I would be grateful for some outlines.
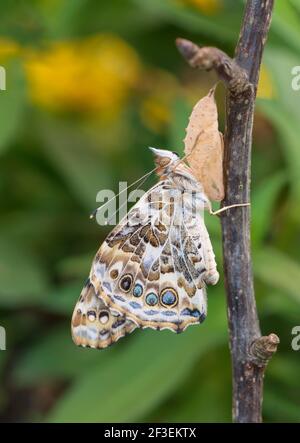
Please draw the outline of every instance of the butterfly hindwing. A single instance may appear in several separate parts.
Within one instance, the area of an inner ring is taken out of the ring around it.
[[[73,341],[79,346],[103,349],[117,341],[122,337],[136,329],[136,325],[118,312],[111,310],[96,293],[95,289],[92,283],[88,280],[82,291],[73,313],[71,326]]]

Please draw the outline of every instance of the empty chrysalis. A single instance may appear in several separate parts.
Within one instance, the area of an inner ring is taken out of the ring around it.
[[[216,88],[212,88],[207,95],[198,101],[194,107],[189,119],[188,125],[186,129],[186,136],[184,140],[185,150],[185,154],[188,155],[188,162],[192,170],[194,175],[202,185],[205,193],[210,200],[219,201],[224,200],[223,167],[223,157],[224,151],[223,136],[218,127],[218,113],[214,95]]]

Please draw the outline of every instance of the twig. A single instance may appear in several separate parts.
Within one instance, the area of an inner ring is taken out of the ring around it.
[[[215,47],[200,47],[188,40],[179,38],[175,40],[179,51],[192,67],[207,70],[215,69],[219,77],[233,94],[240,93],[250,88],[250,86],[246,72],[236,64],[234,60],[230,58],[227,54]]]
[[[249,352],[253,360],[255,360],[256,365],[264,368],[267,364],[272,356],[276,351],[279,343],[279,339],[277,335],[273,333],[269,335],[260,337],[253,342],[250,346]]]
[[[182,39],[177,40],[178,49],[193,67],[209,70],[214,69],[227,88],[224,175],[226,190],[226,197],[222,203],[223,207],[250,201],[250,191],[252,130],[255,98],[262,54],[270,24],[273,0],[247,0],[242,26],[234,60],[216,48],[200,48],[193,43]],[[233,373],[233,420],[237,422],[260,422],[263,393],[263,378],[266,365],[277,348],[279,340],[275,333],[265,337],[261,337],[255,301],[250,250],[250,207],[232,208],[221,216],[222,228],[225,283],[227,296],[228,316]]]

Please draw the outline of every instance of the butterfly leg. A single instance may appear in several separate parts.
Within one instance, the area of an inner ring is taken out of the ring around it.
[[[243,203],[241,204],[235,204],[223,207],[218,210],[214,211],[213,212],[211,205],[209,208],[209,213],[212,215],[218,215],[223,212],[227,210],[232,208],[241,207],[250,206],[250,203]]]

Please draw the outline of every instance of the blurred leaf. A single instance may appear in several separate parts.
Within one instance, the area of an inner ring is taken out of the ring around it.
[[[172,422],[231,422],[231,382],[230,353],[227,345],[214,348],[207,352],[204,359],[202,355],[190,375],[183,384],[153,416],[153,421]],[[228,383],[224,383],[224,379],[228,380]],[[222,365],[218,364],[222,360]]]
[[[147,30],[158,26],[158,22],[157,18],[152,17],[146,14],[142,14],[139,8],[138,9],[132,0],[115,0],[111,2],[99,2],[99,0],[89,0],[89,7],[84,9],[84,13],[77,17],[78,26],[77,28],[79,33],[104,32],[102,31],[115,33],[127,36],[141,33],[145,36]],[[136,44],[139,37],[135,36],[135,42]]]
[[[185,135],[185,131],[191,110],[191,108],[187,101],[179,98],[171,106],[171,120],[169,128],[169,133],[168,142],[170,149],[174,150],[182,157],[184,154],[184,145],[183,140]]]
[[[300,30],[299,26],[300,22],[300,18],[295,9],[293,8],[292,3],[297,4],[297,0],[281,0],[275,1],[272,21],[272,31],[278,35],[288,44],[293,48],[299,52],[300,50]],[[299,7],[299,1],[298,3],[298,9]]]
[[[40,14],[40,18],[47,31],[49,37],[60,38],[65,38],[70,36],[74,33],[74,29],[80,17],[84,12],[84,8],[88,7],[88,0],[79,0],[67,1],[63,0],[63,1],[48,2],[48,1],[39,2],[35,5]]]
[[[285,292],[283,292],[273,287],[271,293],[268,288],[269,286],[268,284],[267,287],[264,291],[259,291],[259,293],[264,293],[261,303],[259,303],[259,311],[263,317],[273,316],[276,315],[286,320],[295,324],[298,323],[299,317],[298,313],[299,307],[298,305],[299,301],[294,298],[287,297]]]
[[[252,232],[251,237],[254,247],[259,245],[268,231],[271,227],[272,218],[272,214],[278,193],[279,193],[286,181],[286,175],[282,172],[278,172],[271,177],[267,178],[254,193],[252,199],[251,213],[252,225]]]
[[[291,72],[293,67],[299,65],[299,57],[295,54],[285,49],[269,47],[266,51],[264,59],[274,85],[276,98],[273,100],[258,100],[258,106],[271,121],[281,140],[282,152],[289,168],[289,179],[293,186],[293,190],[297,197],[300,193],[300,182],[298,173],[300,165],[300,153],[298,145],[299,120],[298,116],[299,102],[299,92],[292,89],[292,81],[293,77]]]
[[[16,136],[25,106],[25,88],[23,71],[19,63],[12,62],[5,66],[6,72],[6,90],[0,92],[0,153],[7,149],[12,139]]]
[[[59,273],[62,277],[77,277],[84,278],[89,271],[93,257],[92,251],[88,253],[74,256],[72,256],[63,258],[57,265],[57,269]]]
[[[293,89],[292,84],[293,77],[292,72],[292,68],[299,65],[299,56],[285,48],[283,49],[279,47],[267,47],[264,57],[264,61],[272,88],[275,100],[277,101],[279,106],[286,111],[289,115],[293,115],[296,120],[298,116],[299,100],[300,92]],[[260,103],[259,99],[258,103]]]
[[[177,1],[169,0],[159,1],[161,0],[133,0],[141,9],[143,14],[149,14],[157,16],[160,20],[163,18],[168,22],[182,27],[190,32],[197,32],[201,31],[202,34],[209,36],[223,42],[234,42],[238,35],[238,30],[237,26],[240,22],[242,10],[238,7],[227,12],[226,10],[219,14],[215,14],[211,16],[202,15],[199,11],[193,10],[185,7]]]
[[[58,223],[58,219],[57,214],[52,214],[40,212],[33,212],[28,210],[24,211],[17,210],[12,212],[6,212],[5,216],[2,217],[0,225],[0,240],[2,237],[11,239],[12,243],[22,245],[22,248],[26,248],[30,249],[34,244],[40,240],[45,239],[46,235],[49,238],[51,232],[55,229],[57,237]]]
[[[300,14],[300,4],[299,0],[290,0],[291,5],[297,10],[298,14]]]
[[[47,279],[40,263],[34,257],[26,247],[22,248],[22,244],[16,244],[8,238],[0,238],[0,306],[11,306],[30,304],[39,298],[43,297],[47,287]]]
[[[19,348],[26,346],[31,343],[32,337],[39,333],[42,324],[44,324],[45,317],[42,318],[34,313],[34,309],[29,300],[29,305],[23,304],[25,305],[7,306],[3,308],[9,308],[4,318],[1,314],[0,324],[5,327],[7,334],[7,350],[13,353]],[[4,309],[0,311],[5,313]]]
[[[22,0],[17,2],[5,1],[1,1],[1,13],[0,17],[1,29],[1,34],[12,37],[23,44],[30,41],[36,43],[38,37],[40,37],[41,25],[40,17],[37,13],[35,6],[36,1],[26,1]]]
[[[264,395],[264,408],[265,414],[270,416],[273,418],[269,421],[276,422],[282,422],[280,423],[289,422],[300,422],[299,406],[300,405],[296,403],[286,398],[286,397],[283,393],[279,393],[274,390],[266,389]]]
[[[264,247],[263,249],[255,252],[253,262],[255,275],[267,284],[283,291],[299,303],[300,303],[300,294],[299,290],[300,286],[300,268],[299,264],[273,247]]]
[[[220,317],[220,312],[224,305],[218,299],[218,305],[214,302],[214,307],[219,310],[215,318],[207,319],[203,326],[188,330],[184,334],[177,336],[168,331],[162,331],[158,333],[154,331],[141,331],[128,347],[105,364],[101,362],[93,367],[89,374],[77,381],[49,415],[48,421],[55,422],[67,421],[100,422],[124,422],[140,420],[144,414],[150,411],[155,407],[181,383],[190,371],[197,358],[215,345],[224,339],[224,329],[225,317],[222,312],[223,321],[216,323],[216,319]]]
[[[90,367],[98,361],[100,356],[98,352],[94,350],[79,348],[74,345],[71,338],[70,325],[66,325],[63,327],[56,328],[45,336],[39,337],[37,341],[20,354],[18,359],[18,363],[13,372],[13,377],[15,382],[18,387],[25,387],[37,385],[53,379],[68,379],[77,375],[83,376],[85,372],[89,371]],[[63,358],[58,358],[58,356],[63,356]]]
[[[282,151],[289,169],[288,179],[290,180],[295,197],[300,196],[300,176],[299,172],[300,168],[300,161],[299,138],[298,131],[299,133],[299,124],[293,115],[290,115],[283,111],[282,107],[278,102],[265,100],[267,101],[260,101],[259,105],[263,112],[271,121],[274,125],[275,130],[278,131],[281,141]]]
[[[110,181],[107,170],[103,164],[100,152],[96,150],[91,141],[75,126],[50,117],[43,119],[41,130],[45,147],[45,151],[57,169],[66,179],[68,184],[84,205],[90,209],[94,208],[96,199],[97,192],[103,188],[107,188]]]
[[[56,289],[52,291],[46,295],[39,301],[38,306],[45,309],[49,312],[53,313],[62,314],[69,316],[71,315],[75,304],[81,292],[82,288],[84,284],[84,280],[79,282],[75,282],[69,283]]]
[[[297,386],[300,392],[299,367],[299,363],[297,354],[295,351],[295,358],[290,358],[286,355],[282,355],[279,353],[274,359],[268,368],[268,375],[272,377],[277,379],[279,383],[283,383],[293,388]]]

